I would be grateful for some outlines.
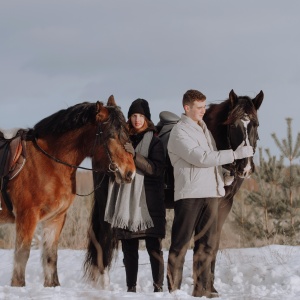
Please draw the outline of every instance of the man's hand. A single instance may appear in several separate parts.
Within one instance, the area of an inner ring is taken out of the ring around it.
[[[254,154],[253,147],[251,146],[244,146],[244,142],[242,142],[235,151],[233,151],[235,161],[236,160],[241,159],[249,157],[252,157]]]

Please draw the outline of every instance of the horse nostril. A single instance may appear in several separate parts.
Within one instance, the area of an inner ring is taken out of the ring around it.
[[[126,180],[131,181],[132,179],[133,172],[129,171],[128,171],[126,175]]]

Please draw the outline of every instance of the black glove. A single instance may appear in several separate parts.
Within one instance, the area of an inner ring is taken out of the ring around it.
[[[135,151],[131,143],[127,142],[128,143],[125,143],[124,147],[126,151],[132,154],[134,158],[135,156]]]

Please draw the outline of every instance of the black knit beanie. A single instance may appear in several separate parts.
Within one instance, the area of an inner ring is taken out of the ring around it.
[[[128,112],[128,119],[130,118],[132,114],[138,113],[139,114],[143,114],[150,122],[151,120],[151,116],[148,102],[146,100],[142,99],[139,98],[139,99],[134,100],[131,105]]]

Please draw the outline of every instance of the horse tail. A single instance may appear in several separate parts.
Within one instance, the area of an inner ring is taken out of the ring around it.
[[[118,242],[115,231],[110,225],[110,224],[104,221],[104,216],[107,199],[108,185],[109,178],[108,175],[101,173],[94,173],[93,178],[95,187],[99,184],[101,184],[94,194],[94,201],[92,211],[90,228],[88,234],[88,245],[84,263],[84,276],[93,281],[97,281],[100,275],[104,274],[105,269],[110,268],[114,253],[118,246]]]

